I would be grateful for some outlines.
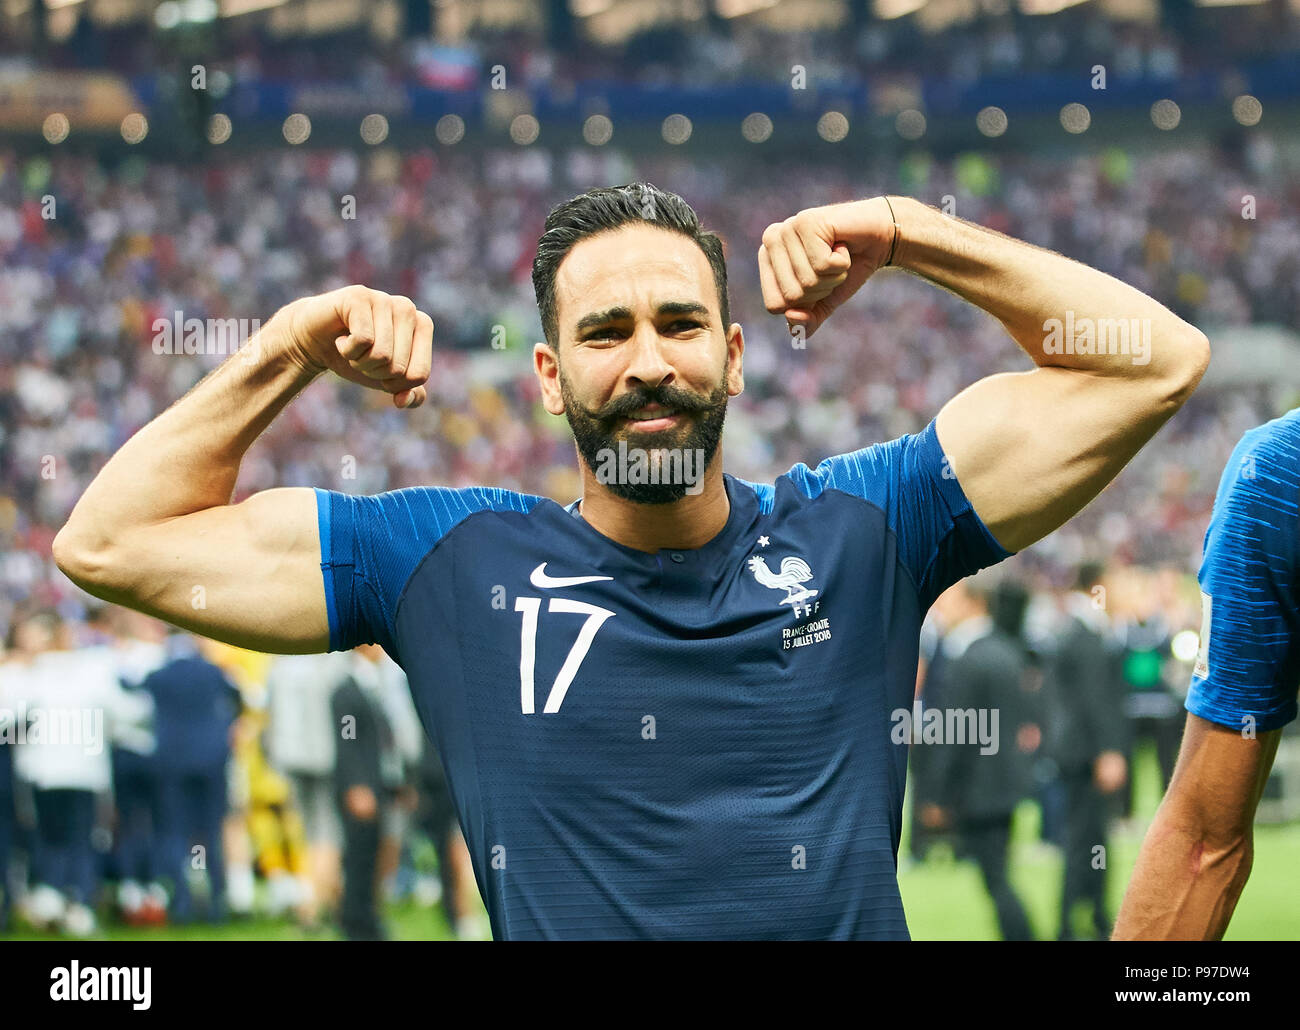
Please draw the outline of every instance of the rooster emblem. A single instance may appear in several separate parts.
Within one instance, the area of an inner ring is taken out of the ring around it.
[[[786,589],[787,595],[778,603],[792,605],[817,595],[818,591],[801,586],[813,578],[812,572],[806,561],[800,557],[791,555],[782,559],[779,572],[775,573],[769,568],[764,558],[759,556],[749,558],[748,567],[759,584],[772,589]]]

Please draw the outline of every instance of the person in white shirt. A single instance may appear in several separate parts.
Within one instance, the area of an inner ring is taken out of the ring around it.
[[[330,708],[333,693],[348,676],[349,660],[346,654],[277,656],[270,666],[267,679],[268,719],[266,742],[268,760],[290,781],[295,804],[302,818],[307,841],[310,884],[306,901],[299,908],[299,917],[306,925],[315,925],[322,911],[335,908],[340,890],[340,855],[342,832],[334,797],[335,741],[337,734]]]
[[[109,647],[61,650],[61,621],[55,612],[41,612],[26,619],[18,629],[18,657],[7,680],[7,692],[15,712],[15,774],[31,786],[38,823],[34,875],[37,885],[29,917],[40,926],[61,919],[65,932],[82,937],[95,932],[93,905],[98,878],[91,838],[95,823],[97,799],[111,790],[110,750],[113,739],[140,733],[150,707],[123,689],[117,675],[117,663]]]

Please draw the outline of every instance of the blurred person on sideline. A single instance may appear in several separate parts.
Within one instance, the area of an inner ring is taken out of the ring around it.
[[[1122,678],[1127,692],[1123,706],[1130,724],[1125,758],[1131,768],[1137,749],[1146,741],[1154,746],[1161,777],[1161,795],[1168,788],[1176,760],[1183,722],[1182,703],[1167,675],[1171,665],[1171,642],[1175,630],[1163,605],[1160,574],[1134,565],[1121,582],[1123,593],[1114,632],[1122,649]],[[1129,778],[1129,790],[1122,795],[1124,817],[1132,817],[1135,805],[1133,780]]]
[[[949,588],[949,611],[953,621],[941,644],[947,666],[943,699],[944,731],[943,740],[930,744],[923,729],[921,747],[933,751],[934,779],[943,808],[930,816],[934,823],[955,828],[963,855],[975,860],[994,906],[1002,940],[1034,940],[1028,917],[1007,873],[1013,814],[1030,786],[1028,756],[1037,750],[1041,738],[1027,700],[1028,661],[1020,634],[1026,597],[1021,586],[995,582],[987,575],[961,581]],[[949,739],[947,727],[962,727],[957,739]]]
[[[1081,565],[1074,588],[1061,598],[1061,623],[1049,673],[1055,717],[1050,728],[1050,749],[1059,768],[1065,800],[1064,879],[1062,888],[1058,940],[1075,939],[1073,914],[1076,903],[1087,901],[1095,934],[1105,940],[1111,929],[1106,900],[1108,824],[1111,806],[1128,780],[1126,725],[1123,706],[1124,685],[1118,674],[1116,650],[1112,641],[1102,585],[1103,569],[1096,563]]]
[[[410,832],[419,804],[418,783],[426,736],[414,704],[405,671],[377,645],[359,647],[357,653],[372,663],[377,679],[378,694],[391,729],[394,751],[387,770],[391,803],[387,807],[381,832],[378,876],[384,894],[394,897],[404,896],[409,890],[409,865],[403,870],[403,861],[408,855]]]
[[[344,654],[278,656],[271,664],[267,679],[268,722],[265,737],[268,760],[290,781],[293,799],[304,827],[310,894],[297,911],[301,922],[310,928],[317,925],[323,913],[333,912],[338,905],[342,830],[335,802],[336,731],[331,708],[332,697],[348,675],[349,662]]]
[[[27,661],[20,677],[10,680],[11,693],[25,709],[26,724],[15,755],[16,773],[32,786],[37,825],[34,888],[30,893],[24,916],[39,929],[57,924],[70,936],[87,937],[97,930],[93,907],[100,878],[93,842],[98,802],[111,790],[110,753],[113,739],[140,732],[150,713],[147,703],[122,689],[110,647],[70,648],[65,626],[58,612],[49,609],[27,619],[19,628],[18,647]]]
[[[925,710],[931,708],[943,710],[949,662],[946,658],[943,643],[946,634],[955,624],[961,613],[954,608],[956,594],[946,591],[935,600],[922,625],[919,644],[918,674],[913,706],[913,744],[919,743]],[[936,781],[937,770],[932,749],[912,746],[909,757],[909,794],[911,810],[909,852],[911,861],[918,863],[924,862],[931,846],[949,837],[951,829],[942,822],[946,799],[941,793],[942,785]]]
[[[393,793],[401,781],[400,757],[384,704],[377,663],[382,650],[376,645],[364,645],[352,651],[349,675],[333,694],[332,713],[339,737],[336,749],[336,799],[343,827],[343,889],[340,907],[340,926],[350,940],[381,940],[387,938],[380,916],[379,865],[382,830]]]
[[[137,733],[115,736],[111,754],[114,816],[110,879],[117,880],[117,903],[122,920],[129,925],[160,925],[166,921],[167,894],[159,861],[157,835],[161,826],[160,793],[155,760],[157,745],[153,722],[153,697],[141,687],[145,678],[165,662],[166,625],[135,612],[111,604],[91,614],[89,627],[111,651],[120,685],[150,714]]]
[[[155,766],[160,797],[160,823],[156,837],[159,853],[157,864],[173,885],[169,913],[178,922],[188,922],[194,914],[188,874],[192,869],[206,872],[208,883],[207,919],[214,922],[226,919],[226,879],[222,829],[227,810],[227,764],[230,759],[232,728],[239,710],[239,693],[221,669],[201,655],[197,643],[189,634],[175,633],[167,638],[165,663],[145,679],[142,687],[154,698],[157,747]]]

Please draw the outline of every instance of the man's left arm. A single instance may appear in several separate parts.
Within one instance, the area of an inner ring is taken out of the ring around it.
[[[1270,730],[1249,738],[1233,728],[1216,725],[1189,712],[1174,776],[1145,838],[1115,924],[1114,940],[1219,940],[1223,938],[1253,865],[1253,819],[1280,742],[1281,730]]]
[[[1051,533],[1090,502],[1191,395],[1209,363],[1209,345],[1204,334],[1149,297],[1113,277],[1062,256],[947,215],[909,198],[893,196],[807,210],[765,231],[758,259],[767,310],[784,313],[794,330],[810,334],[886,261],[952,292],[996,317],[1037,366],[1032,371],[991,375],[958,394],[939,412],[936,430],[949,467],[981,520],[1004,549],[1015,552]]]

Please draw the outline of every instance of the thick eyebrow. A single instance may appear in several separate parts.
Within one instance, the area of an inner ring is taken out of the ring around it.
[[[601,311],[590,313],[579,319],[575,327],[576,334],[618,321],[627,321],[633,319],[633,313],[628,307],[619,306]],[[695,315],[707,321],[709,312],[705,306],[697,302],[670,301],[660,304],[656,312],[657,316],[673,315]]]

